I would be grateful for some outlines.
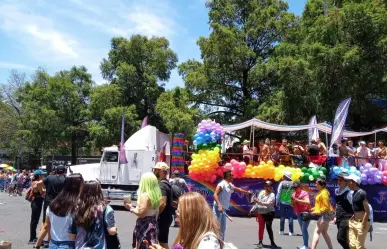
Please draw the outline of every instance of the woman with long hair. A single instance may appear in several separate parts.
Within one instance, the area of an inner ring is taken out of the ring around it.
[[[72,217],[78,204],[80,192],[83,186],[83,178],[81,174],[78,173],[69,175],[65,179],[63,189],[51,203],[47,209],[45,222],[40,232],[35,248],[40,248],[41,244],[48,232],[50,240],[49,249],[72,249],[76,246],[74,240],[69,240],[69,235],[68,231],[72,221]]]
[[[219,223],[207,202],[203,196],[196,192],[190,192],[183,195],[179,198],[179,203],[177,211],[180,217],[180,228],[172,249],[219,249],[224,248],[224,244],[221,238]],[[160,246],[156,244],[154,245],[150,245],[149,249],[164,249]]]
[[[37,239],[37,235],[36,231],[39,221],[42,209],[45,191],[45,189],[43,185],[37,183],[44,179],[45,174],[46,173],[41,170],[35,170],[34,175],[32,180],[31,189],[26,193],[30,196],[26,197],[31,201],[31,211],[30,234],[30,238],[28,244],[35,244]]]
[[[154,174],[149,172],[142,175],[141,179],[137,193],[138,199],[138,205],[136,208],[132,207],[131,203],[124,203],[125,207],[138,217],[134,231],[136,244],[136,249],[144,249],[148,246],[142,241],[146,240],[154,244],[158,244],[158,234],[157,217],[161,196],[161,191],[158,182],[157,178]]]
[[[315,197],[315,205],[312,209],[312,214],[320,216],[316,224],[313,237],[312,245],[311,249],[316,249],[319,241],[320,235],[322,235],[329,249],[333,249],[332,243],[330,237],[328,233],[329,223],[333,220],[334,216],[333,208],[330,201],[330,196],[329,192],[326,187],[326,179],[317,179],[316,184],[318,191],[317,195]]]
[[[88,181],[84,183],[80,196],[80,201],[73,217],[72,224],[69,230],[70,236],[69,235],[70,240],[75,240],[75,249],[81,249],[88,248],[86,249],[99,248],[106,248],[105,231],[105,226],[109,235],[117,235],[117,229],[114,218],[114,211],[110,206],[105,204],[105,202],[100,183],[97,181]]]

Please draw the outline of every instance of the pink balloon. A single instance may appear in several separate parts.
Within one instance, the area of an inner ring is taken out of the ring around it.
[[[210,182],[213,183],[215,182],[217,177],[215,176],[217,175],[212,175],[210,179]]]
[[[240,166],[244,168],[247,167],[247,166],[245,162],[242,162],[241,161]]]

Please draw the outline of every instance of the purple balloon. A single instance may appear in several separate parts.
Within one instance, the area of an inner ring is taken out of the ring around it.
[[[371,168],[370,171],[374,174],[378,172],[378,169],[376,168]]]
[[[367,185],[368,183],[368,181],[366,180],[362,180],[361,184],[363,185]]]
[[[367,175],[363,174],[361,174],[361,178],[362,182],[363,180],[367,180]]]
[[[381,183],[382,181],[382,177],[378,175],[377,176],[376,175],[374,179],[376,183]]]
[[[362,174],[365,168],[362,166],[360,168],[360,172],[362,172]]]
[[[367,165],[366,163],[364,167],[367,169],[373,168],[371,167],[373,166],[369,163],[367,163]]]
[[[368,184],[372,185],[375,184],[374,179],[372,178],[368,178],[367,180]]]

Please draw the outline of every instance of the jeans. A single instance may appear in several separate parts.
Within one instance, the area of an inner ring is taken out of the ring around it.
[[[280,203],[280,232],[284,232],[285,217],[289,219],[289,232],[292,233],[294,232],[293,225],[293,218],[294,214],[293,207],[290,205],[288,205]]]
[[[58,241],[50,240],[49,247],[49,249],[74,249],[75,247],[75,242],[73,241]]]
[[[337,239],[338,243],[342,246],[343,249],[350,249],[349,244],[349,240],[348,236],[349,232],[349,218],[339,218],[341,219],[336,219],[336,223],[338,230],[337,235]]]
[[[303,220],[302,219],[302,214],[298,214],[297,217],[297,219],[301,229],[303,240],[303,247],[304,245],[307,249],[308,247],[308,242],[309,238],[308,227],[310,223],[310,220],[305,221]]]
[[[219,222],[220,226],[220,235],[223,241],[225,237],[226,227],[226,219],[227,219],[224,213],[227,210],[223,210],[223,212],[219,212],[218,210],[218,206],[216,205],[214,205],[213,208],[213,212],[214,214],[217,218]]]
[[[353,220],[349,220],[349,237],[350,249],[364,249],[365,247],[365,242],[367,235],[369,231],[370,225],[367,221],[367,223],[363,229],[362,223],[361,221]]]
[[[30,232],[30,241],[31,241],[37,238],[37,234],[36,231],[39,221],[42,209],[43,202],[43,198],[39,197],[37,198],[35,198],[31,203],[31,213]]]

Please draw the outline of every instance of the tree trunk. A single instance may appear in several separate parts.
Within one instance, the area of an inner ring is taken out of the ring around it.
[[[72,145],[71,154],[71,163],[72,165],[76,165],[77,163],[77,146],[76,141],[77,143],[76,139],[77,137],[75,132],[73,132],[72,134],[72,138],[71,147]]]

